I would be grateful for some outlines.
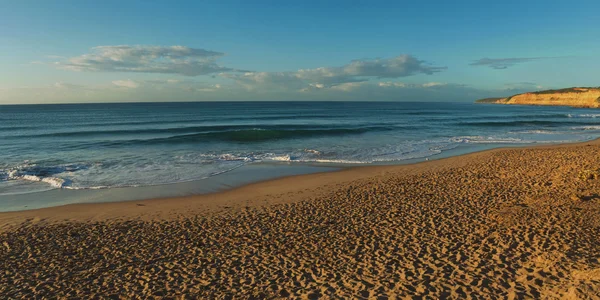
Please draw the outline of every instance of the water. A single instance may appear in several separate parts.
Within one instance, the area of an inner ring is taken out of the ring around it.
[[[568,142],[588,140],[600,136],[600,110],[557,107],[509,106],[461,103],[352,102],[204,102],[200,103],[151,103],[0,106],[0,207],[3,197],[57,189],[68,190],[107,189],[122,187],[139,187],[192,181],[215,177],[238,169],[261,164],[322,165],[387,164],[438,156],[448,153],[464,153],[497,146]]]

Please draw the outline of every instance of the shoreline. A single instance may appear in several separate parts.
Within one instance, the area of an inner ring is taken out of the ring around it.
[[[401,164],[339,167],[339,169],[305,174],[297,174],[252,182],[228,189],[200,194],[182,196],[149,198],[111,202],[73,203],[55,206],[23,210],[0,212],[0,232],[10,228],[40,224],[51,224],[63,222],[81,222],[119,220],[147,220],[168,219],[174,216],[181,217],[197,214],[205,214],[225,212],[232,208],[238,210],[243,207],[258,207],[266,205],[289,203],[300,201],[302,197],[290,195],[296,193],[302,195],[309,189],[312,197],[316,196],[315,191],[356,180],[389,173],[404,171],[416,173],[434,169],[460,165],[461,161],[475,158],[497,152],[518,149],[522,150],[552,148],[577,147],[590,144],[600,145],[600,138],[592,140],[572,143],[532,145],[493,148],[430,160]],[[281,195],[286,194],[288,200],[281,200],[273,199],[273,194]],[[270,199],[263,201],[256,200],[266,196]],[[173,184],[162,186],[167,187]]]
[[[0,195],[0,200],[3,204],[0,213],[7,212],[16,212],[55,207],[73,204],[84,204],[138,201],[150,199],[187,197],[205,195],[232,190],[250,184],[292,176],[336,171],[356,168],[407,165],[453,157],[489,150],[501,148],[517,148],[546,145],[557,145],[562,143],[521,144],[489,144],[461,145],[427,157],[412,158],[404,160],[366,163],[302,162],[262,162],[243,165],[226,172],[200,179],[169,183],[131,187],[118,187],[102,189],[51,189],[27,193]],[[583,141],[575,141],[569,143],[577,143]]]

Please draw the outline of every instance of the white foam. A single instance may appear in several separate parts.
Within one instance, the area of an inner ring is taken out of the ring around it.
[[[526,130],[522,131],[516,131],[510,133],[523,134],[556,134],[557,132],[546,130]]]
[[[45,177],[41,179],[41,181],[49,184],[54,187],[58,188],[62,188],[66,184],[66,180],[60,178],[54,177]]]
[[[575,114],[577,115],[568,114],[569,117],[586,118],[600,118],[600,114]]]
[[[277,161],[281,161],[288,162],[292,161],[292,159],[290,155],[281,155],[279,156],[265,157],[264,160]]]
[[[23,175],[19,176],[15,176],[11,179],[22,180],[37,182],[42,182],[47,183],[51,186],[57,188],[61,188],[65,185],[66,181],[63,179],[55,177],[41,177],[33,175]]]
[[[340,159],[301,159],[303,160],[298,160],[298,162],[302,162],[309,163],[313,162],[320,163],[328,163],[347,164],[368,164],[372,162],[368,161],[348,160]]]
[[[318,140],[313,144],[301,145],[284,145],[274,144],[275,149],[235,149],[221,152],[185,150],[172,153],[165,153],[158,156],[141,154],[99,162],[95,161],[82,164],[61,164],[46,166],[39,166],[32,162],[26,162],[21,165],[9,167],[3,166],[4,170],[0,170],[0,181],[11,181],[16,185],[23,185],[23,191],[29,186],[35,189],[44,188],[59,188],[72,190],[91,189],[106,189],[120,187],[150,186],[198,180],[222,174],[249,164],[262,162],[285,163],[361,164],[393,162],[415,159],[427,158],[457,147],[467,146],[478,147],[482,144],[506,144],[551,143],[560,141],[544,141],[543,137],[537,136],[517,135],[522,133],[549,134],[553,132],[542,130],[525,130],[487,135],[470,135],[450,137],[441,137],[419,140],[406,140],[399,136],[371,143],[359,140],[352,144],[337,144]],[[583,126],[578,129],[593,130],[600,130],[600,126]],[[45,184],[31,183],[38,182]]]
[[[4,181],[10,181],[17,180],[33,182],[40,182],[48,184],[54,188],[64,188],[71,182],[67,179],[51,176],[56,174],[73,172],[85,168],[83,165],[67,165],[47,167],[41,167],[35,164],[30,164],[29,161],[25,161],[23,165],[19,165],[8,170],[0,170],[0,174],[3,174],[0,179]]]
[[[458,143],[486,144],[488,143],[492,144],[497,143],[513,143],[517,144],[528,143],[533,143],[533,141],[525,141],[521,139],[517,138],[505,138],[497,137],[467,136],[462,137],[458,137],[452,138],[452,141]]]
[[[322,154],[321,153],[320,151],[312,149],[304,149],[304,152],[310,153],[318,155]]]
[[[228,161],[249,161],[254,160],[250,157],[244,156],[238,156],[233,154],[229,154],[225,153],[227,154],[220,154],[222,155],[218,156],[218,159]]]
[[[571,129],[576,130],[600,130],[600,125],[590,125],[588,126],[583,126],[571,127]]]
[[[70,190],[92,190],[107,189],[112,187],[110,186],[100,186],[82,187],[64,186],[62,188]],[[134,186],[129,186],[132,187],[136,187]]]

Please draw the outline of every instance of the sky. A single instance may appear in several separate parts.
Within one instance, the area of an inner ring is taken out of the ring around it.
[[[479,98],[505,96],[528,91],[579,86],[600,86],[600,24],[597,17],[600,0],[461,1],[191,1],[58,1],[0,0],[0,104],[181,101],[246,101],[349,100],[372,101],[473,101]]]

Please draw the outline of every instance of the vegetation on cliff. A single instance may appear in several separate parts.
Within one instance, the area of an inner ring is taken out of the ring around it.
[[[476,100],[477,103],[498,103],[499,100],[505,99],[506,98],[497,97],[495,98],[487,98]]]
[[[559,89],[551,90],[553,89],[540,91],[530,92],[533,94],[548,94],[569,93],[584,93],[591,89],[592,90],[596,89],[600,89],[600,87],[573,87],[569,88]]]

